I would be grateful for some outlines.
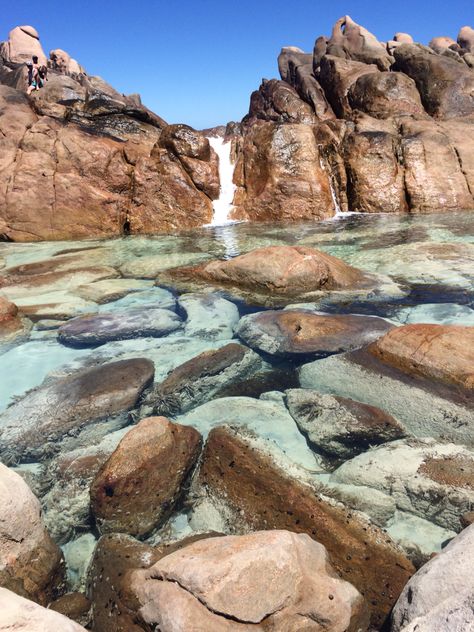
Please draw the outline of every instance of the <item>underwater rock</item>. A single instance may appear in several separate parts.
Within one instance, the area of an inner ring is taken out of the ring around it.
[[[239,312],[237,306],[233,303],[213,293],[187,293],[179,297],[178,302],[179,306],[186,312],[186,321],[184,327],[184,332],[186,336],[217,340],[227,340],[233,338],[233,330],[239,319]]]
[[[173,312],[159,308],[134,308],[121,312],[103,312],[99,314],[80,316],[69,321],[60,327],[58,331],[58,342],[72,346],[98,346],[111,341],[145,337],[160,337],[179,329],[182,325],[181,319]]]
[[[31,323],[27,320],[21,317],[19,313],[18,308],[15,304],[0,295],[0,347],[11,344],[26,336],[31,328]]]
[[[113,453],[102,466],[96,475],[91,486],[91,508],[101,532],[123,532],[135,536],[145,536],[160,524],[171,512],[182,492],[182,487],[200,452],[201,442],[200,434],[192,427],[172,423],[164,417],[151,417],[142,420],[127,433]]]
[[[474,551],[474,526],[470,526],[455,538],[437,555],[426,564],[410,579],[400,595],[393,612],[391,632],[443,632],[447,630],[471,630],[474,624],[474,617],[472,609],[472,598],[474,591],[474,578],[471,570]]]
[[[45,608],[0,586],[0,631],[14,630],[18,632],[40,632],[56,630],[63,632],[86,632],[85,628],[50,608]]]
[[[316,488],[291,476],[281,468],[262,446],[248,436],[226,427],[221,427],[211,430],[204,452],[199,474],[198,482],[209,495],[220,499],[235,510],[235,527],[242,523],[251,529],[287,529],[299,533],[306,533],[326,547],[331,562],[341,577],[348,580],[364,595],[368,603],[373,627],[379,628],[386,618],[402,589],[413,571],[412,565],[388,537],[357,514],[349,512],[329,498],[318,495]]]
[[[121,266],[120,270],[124,277],[130,277],[144,279],[155,279],[160,272],[167,269],[185,265],[190,265],[204,260],[209,259],[209,255],[201,252],[179,252],[177,253],[172,253],[149,255],[135,258],[125,263]]]
[[[269,626],[276,630],[303,628],[309,632],[320,629],[319,621],[323,620],[325,629],[340,632],[351,628],[363,631],[368,629],[368,613],[363,598],[353,586],[336,576],[324,547],[305,534],[296,534],[281,530],[256,532],[246,535],[202,539],[162,558],[149,568],[134,573],[133,586],[137,598],[141,605],[139,612],[144,621],[152,626],[157,625],[164,632],[186,632],[192,628],[230,632],[249,629],[262,630]]]
[[[74,293],[85,300],[94,302],[100,304],[115,301],[126,296],[130,293],[143,291],[151,286],[151,282],[135,279],[106,279],[83,285],[78,286]]]
[[[293,417],[301,431],[307,436],[309,443],[317,449],[333,457],[347,459],[367,450],[372,446],[399,439],[405,436],[406,432],[402,425],[394,418],[377,407],[371,406],[346,398],[322,394],[316,391],[307,389],[291,389],[286,392],[286,402],[290,413]]]
[[[251,347],[270,354],[280,356],[304,354],[326,355],[343,352],[361,347],[378,338],[392,328],[391,323],[380,318],[355,315],[336,315],[316,313],[309,311],[292,309],[280,311],[264,311],[242,317],[235,331],[238,337]]]
[[[460,516],[470,509],[474,501],[474,453],[466,448],[452,443],[439,443],[433,439],[418,439],[410,438],[396,441],[376,447],[344,463],[331,474],[330,481],[374,488],[393,497],[399,509],[429,520],[442,527],[457,532],[461,529]]]
[[[53,541],[48,533],[42,520],[40,503],[20,476],[0,463],[0,579],[1,591],[6,588],[45,605],[64,590],[65,569],[63,557],[59,548]],[[0,629],[2,629],[1,620],[7,610],[0,606]],[[7,599],[4,594],[0,601]]]
[[[426,324],[412,324],[393,329],[375,342],[369,348],[369,352],[383,362],[409,375],[417,375],[438,382],[448,383],[469,391],[474,391],[474,327],[467,327],[452,325]]]
[[[57,447],[53,443],[62,439],[69,433],[76,433],[79,429],[105,418],[124,413],[135,406],[144,388],[152,382],[154,371],[153,363],[145,359],[135,358],[115,362],[76,372],[67,377],[54,380],[31,392],[0,415],[0,455],[4,462],[10,463],[21,459],[48,455]]]
[[[184,412],[216,397],[220,391],[230,386],[248,379],[265,368],[265,364],[257,354],[242,345],[235,343],[230,343],[216,350],[205,351],[171,371],[163,381],[158,383],[148,395],[145,400],[144,408],[151,407],[154,413],[165,415],[173,415]]]

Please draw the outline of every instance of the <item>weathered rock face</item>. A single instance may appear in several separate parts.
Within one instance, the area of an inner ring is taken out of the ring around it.
[[[334,209],[328,176],[321,165],[320,154],[312,128],[308,125],[292,123],[285,124],[263,121],[259,121],[250,127],[248,132],[244,137],[243,146],[236,167],[236,179],[237,189],[234,201],[236,208],[232,215],[237,219],[250,219],[260,221],[302,219],[324,219],[334,215]]]
[[[43,607],[34,602],[17,595],[6,589],[0,586],[0,630],[5,631],[14,629],[19,632],[42,632],[46,630],[61,630],[61,632],[86,632],[85,628],[59,613],[51,609]]]
[[[470,562],[474,553],[474,525],[466,529],[446,546],[443,550],[419,570],[408,582],[395,606],[392,617],[392,632],[441,632],[448,629],[467,630],[472,629],[474,622],[472,607],[472,597],[474,590],[473,578],[470,569]]]
[[[382,319],[355,315],[331,315],[315,314],[311,312],[291,309],[280,311],[267,311],[245,316],[240,320],[235,333],[247,344],[251,347],[275,355],[288,356],[302,354],[329,355],[335,353],[339,353],[360,347],[379,337],[391,328],[391,324]]]
[[[372,623],[376,629],[387,616],[392,606],[413,570],[411,565],[385,534],[339,506],[316,494],[313,488],[287,476],[270,457],[242,436],[223,426],[211,431],[204,452],[198,481],[212,495],[227,503],[234,509],[239,520],[244,521],[253,529],[265,528],[288,529],[297,533],[307,533],[327,548],[330,560],[341,577],[348,579],[365,596],[371,612]]]
[[[474,390],[474,328],[450,325],[436,325],[414,324],[394,329],[376,342],[370,349],[371,353],[384,362],[410,375],[419,375],[426,378],[454,385],[470,391]]]
[[[17,306],[6,299],[0,296],[0,345],[4,345],[19,338],[27,333],[29,329],[28,322],[19,315]]]
[[[250,99],[250,105],[248,117],[250,121],[253,119],[261,119],[266,121],[287,122],[295,123],[312,124],[316,122],[316,117],[311,106],[302,100],[294,88],[284,81],[272,80],[268,81],[264,79],[258,91],[253,92]]]
[[[286,392],[286,402],[289,410],[302,432],[307,436],[308,440],[316,449],[336,458],[350,458],[366,450],[372,446],[402,438],[406,434],[402,425],[390,415],[378,408],[371,406],[346,398],[328,395],[323,395],[311,389],[292,389]]]
[[[411,78],[401,72],[388,73],[371,73],[361,75],[351,87],[348,95],[351,108],[361,110],[372,116],[383,119],[401,115],[421,115],[425,114],[415,82]]]
[[[65,567],[61,551],[48,534],[42,521],[40,503],[20,476],[0,463],[0,576],[1,592],[6,588],[45,605],[63,589]],[[5,610],[0,606],[0,629]]]
[[[12,462],[20,456],[40,455],[51,449],[56,441],[73,429],[79,429],[88,424],[112,415],[123,413],[134,407],[143,390],[153,380],[154,368],[152,361],[144,359],[132,359],[114,362],[78,372],[65,378],[58,379],[30,393],[17,403],[8,408],[0,417],[0,454],[4,462]]]
[[[326,630],[337,632],[350,629],[367,630],[368,618],[363,598],[353,586],[335,576],[324,547],[305,535],[276,530],[256,532],[248,535],[220,537],[200,540],[162,558],[147,570],[134,572],[133,589],[141,605],[139,612],[144,621],[153,626],[158,625],[163,632],[185,632],[191,628],[230,632],[251,629],[303,629],[316,632],[320,627],[319,621],[323,620]]]
[[[84,72],[84,70],[78,63],[75,59],[72,59],[68,53],[61,49],[54,49],[49,53],[52,69],[53,69],[63,74],[68,74],[77,75]]]
[[[18,26],[10,31],[6,42],[0,43],[0,57],[9,62],[18,63],[24,63],[31,60],[32,56],[37,56],[39,65],[46,65],[47,59],[39,40],[39,35],[35,28],[31,26]]]

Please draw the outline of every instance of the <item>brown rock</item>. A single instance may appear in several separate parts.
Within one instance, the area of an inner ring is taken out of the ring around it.
[[[63,589],[65,569],[62,553],[57,545],[52,540],[46,530],[42,520],[40,503],[20,476],[0,463],[0,585],[21,595],[45,605]]]
[[[344,153],[348,179],[348,206],[353,211],[378,213],[383,212],[404,212],[408,211],[405,193],[404,171],[397,159],[397,153],[399,146],[399,139],[393,134],[383,131],[352,132],[344,138]]]
[[[432,121],[405,120],[402,125],[401,151],[405,168],[405,186],[411,212],[432,212],[473,208],[473,198],[469,188],[468,179],[472,181],[474,158],[468,125],[464,126],[467,136],[462,143],[457,142],[455,134],[453,131],[453,145],[449,141],[449,136]],[[462,124],[456,121],[455,125],[461,132]],[[461,151],[457,154],[457,147],[461,147]],[[466,167],[462,164],[464,158]]]
[[[197,275],[208,281],[224,286],[228,285],[259,290],[286,296],[294,296],[303,292],[322,289],[329,290],[360,286],[367,282],[367,277],[360,271],[348,265],[341,260],[311,248],[298,246],[272,246],[257,249],[226,261],[215,261],[197,268]]]
[[[80,625],[87,626],[90,621],[90,616],[91,602],[84,594],[77,592],[65,594],[50,604],[49,609],[59,613],[80,624]]]
[[[17,595],[4,588],[0,587],[0,630],[5,631],[14,630],[17,632],[43,632],[47,631],[74,632],[86,632],[85,628],[69,619],[61,614]]]
[[[348,351],[365,345],[387,332],[392,326],[389,322],[376,317],[357,315],[326,315],[300,310],[292,310],[275,311],[271,310],[248,315],[241,318],[235,332],[250,347],[275,355],[290,355],[307,354],[326,355]]]
[[[78,63],[75,59],[72,59],[68,53],[61,49],[55,49],[51,50],[49,55],[51,63],[52,68],[58,72],[65,74],[71,74],[76,75],[85,71]]]
[[[428,46],[438,53],[441,53],[452,46],[456,45],[456,41],[450,37],[444,36],[439,36],[431,39]]]
[[[460,29],[457,40],[458,45],[464,50],[470,53],[474,53],[474,29],[469,26],[465,26]]]
[[[31,325],[29,326],[27,321],[21,318],[18,313],[18,309],[15,304],[0,296],[0,344],[8,343],[27,333]]]
[[[334,206],[331,195],[328,176],[321,165],[319,150],[311,127],[303,124],[281,124],[260,121],[256,124],[251,126],[244,138],[243,147],[236,166],[236,172],[242,171],[245,175],[245,180],[237,190],[234,199],[235,209],[232,215],[237,219],[247,219],[255,221],[270,221],[304,219],[325,219],[334,215]]]
[[[473,511],[465,513],[461,516],[460,521],[461,525],[463,529],[468,527],[473,524],[474,524],[474,511]]]
[[[388,73],[371,73],[362,75],[351,87],[348,94],[349,102],[351,107],[365,112],[377,118],[387,118],[400,115],[418,115],[425,114],[415,82],[408,76],[400,72],[392,72]]]
[[[32,56],[37,56],[39,65],[46,65],[47,59],[39,40],[39,35],[34,27],[28,26],[17,26],[9,32],[8,41],[0,43],[0,57],[3,57],[6,61],[16,63],[24,63],[32,58]]]
[[[220,632],[247,630],[287,630],[302,629],[313,632],[322,629],[319,622],[323,620],[325,629],[333,632],[351,629],[367,630],[368,618],[363,598],[350,584],[337,578],[330,565],[326,550],[307,535],[278,531],[258,531],[247,535],[203,539],[163,557],[147,570],[134,572],[133,587],[141,604],[140,613],[146,623],[153,626],[157,624],[162,632],[185,632],[192,629]]]
[[[306,533],[326,547],[330,560],[340,577],[350,581],[367,600],[371,614],[372,626],[379,629],[415,568],[395,546],[386,534],[335,504],[317,495],[312,487],[287,476],[272,459],[234,431],[224,426],[211,430],[204,452],[198,481],[212,495],[227,503],[236,511],[236,515],[252,529],[287,529],[297,533]]]
[[[174,424],[163,417],[151,417],[143,420],[124,437],[115,451],[100,469],[91,486],[91,507],[101,531],[123,532],[138,536],[143,536],[149,533],[161,523],[170,513],[182,492],[181,488],[199,455],[201,440],[199,433],[193,427]]]
[[[256,119],[261,119],[267,121],[298,123],[312,124],[316,122],[316,116],[311,106],[300,98],[296,90],[290,85],[284,81],[273,80],[263,80],[259,90],[253,92],[250,99],[250,106],[248,116],[249,120]]]
[[[468,115],[474,113],[474,102],[472,98],[472,92],[474,88],[474,75],[470,69],[456,61],[445,56],[439,55],[424,48],[411,44],[405,44],[393,50],[396,61],[394,69],[405,73],[414,80],[420,93],[422,102],[427,112],[433,117],[443,119]]]
[[[348,93],[351,87],[361,76],[379,72],[376,66],[354,61],[347,60],[329,54],[322,57],[320,64],[320,68],[319,81],[325,92],[326,96],[334,111],[339,118],[347,118],[351,113],[352,109],[349,102]]]
[[[148,359],[135,358],[104,364],[97,367],[76,372],[65,378],[58,379],[31,392],[18,402],[9,407],[0,417],[0,455],[5,462],[12,462],[20,456],[32,455],[39,456],[53,447],[69,432],[110,416],[124,413],[135,406],[143,390],[153,380],[154,366]]]
[[[412,324],[393,329],[370,346],[370,352],[381,361],[394,367],[407,374],[417,375],[433,380],[455,385],[463,389],[474,390],[474,328],[451,325],[423,324]]]

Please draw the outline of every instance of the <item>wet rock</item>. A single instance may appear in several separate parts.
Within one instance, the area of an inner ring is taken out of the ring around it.
[[[201,442],[200,434],[193,428],[172,423],[163,417],[151,417],[143,420],[125,435],[118,447],[98,472],[91,486],[91,508],[101,532],[123,532],[137,536],[145,536],[160,524],[170,513],[182,492],[182,487],[199,454]]]
[[[65,378],[55,380],[33,391],[17,403],[9,407],[0,417],[0,454],[5,463],[11,462],[21,458],[29,458],[47,454],[55,447],[53,442],[60,440],[66,435],[101,419],[126,412],[135,406],[144,388],[149,385],[153,378],[154,370],[153,363],[144,359],[136,358],[102,365],[94,368],[76,372]]]
[[[31,327],[31,323],[24,318],[22,318],[18,312],[18,308],[15,304],[0,296],[0,346],[4,346],[13,342],[18,342],[19,339],[26,337]]]
[[[393,329],[373,344],[370,348],[370,352],[384,363],[394,367],[409,375],[418,375],[428,379],[455,385],[469,391],[474,390],[474,328],[451,325],[423,324],[413,324]]]
[[[250,104],[248,116],[250,120],[257,119],[268,121],[313,124],[316,122],[316,116],[311,106],[300,98],[297,91],[285,81],[274,80],[263,80],[259,90],[252,93],[250,100]]]
[[[86,582],[86,576],[89,564],[92,558],[97,542],[96,537],[91,533],[85,533],[77,538],[68,542],[62,546],[67,569],[67,575],[68,589],[76,591],[80,591],[84,590]],[[78,620],[66,612],[62,611],[64,615],[71,616],[74,620]]]
[[[174,312],[158,308],[136,308],[121,312],[103,313],[90,316],[81,316],[70,320],[58,329],[58,342],[72,346],[97,346],[115,340],[123,340],[140,337],[162,337],[182,326],[181,320]]]
[[[302,432],[307,436],[308,440],[316,449],[324,452],[334,457],[347,459],[363,452],[372,446],[402,438],[406,433],[402,425],[390,415],[378,408],[371,406],[346,398],[321,394],[316,391],[304,389],[292,389],[286,392],[286,402],[289,410]]]
[[[159,145],[168,150],[177,157],[186,172],[195,184],[196,188],[204,192],[213,201],[219,197],[220,183],[219,178],[218,157],[210,145],[209,140],[201,133],[186,125],[180,124],[173,124],[166,127],[160,136]]]
[[[99,281],[84,285],[80,285],[74,293],[87,301],[92,301],[99,304],[106,303],[118,300],[130,293],[143,291],[150,287],[151,283],[143,280],[127,279],[111,279]]]
[[[350,89],[348,96],[351,109],[357,109],[377,118],[387,118],[402,115],[421,115],[425,113],[416,85],[413,79],[400,72],[391,73],[371,73],[360,76]]]
[[[424,48],[411,44],[405,44],[394,49],[395,64],[394,69],[403,72],[412,78],[416,83],[425,109],[433,117],[443,119],[469,115],[474,112],[474,106],[471,95],[474,84],[474,76],[470,69],[454,60],[431,52]]]
[[[288,123],[282,124],[269,121],[258,121],[257,125],[251,125],[244,137],[242,149],[235,167],[234,180],[237,185],[234,201],[236,208],[232,214],[232,219],[247,219],[253,221],[285,221],[297,219],[308,219],[317,220],[326,219],[334,215],[334,208],[328,175],[321,164],[321,155],[312,127],[305,124]]]
[[[0,583],[3,587],[41,603],[46,604],[63,590],[65,568],[61,552],[47,532],[41,517],[40,503],[20,476],[0,463]],[[0,607],[0,621],[4,610]]]
[[[6,42],[0,43],[0,57],[9,62],[18,63],[24,63],[31,60],[32,56],[37,56],[40,65],[46,65],[47,59],[39,40],[39,35],[34,27],[25,25],[16,27],[10,31]]]
[[[419,437],[433,437],[449,440],[469,446],[474,446],[474,428],[472,406],[469,395],[463,395],[459,389],[454,386],[418,376],[414,373],[407,374],[377,360],[374,355],[363,349],[345,354],[337,355],[305,364],[299,370],[300,387],[316,389],[321,392],[343,396],[381,408],[401,422],[409,433]]]
[[[433,439],[407,439],[376,447],[344,463],[331,476],[331,480],[338,483],[361,485],[374,488],[392,496],[400,510],[412,513],[453,531],[460,531],[459,516],[469,510],[474,500],[474,453],[466,448],[450,443],[438,443]]]
[[[88,626],[90,622],[90,615],[91,603],[83,593],[76,592],[72,592],[64,595],[49,605],[49,609],[59,613],[83,626]]]
[[[348,200],[350,208],[355,211],[370,212],[403,212],[407,210],[407,204],[405,190],[404,172],[398,161],[397,156],[399,141],[394,133],[383,131],[361,131],[347,134],[344,140],[344,150],[345,162],[350,184],[348,188]]]
[[[175,253],[151,255],[136,258],[122,265],[120,269],[124,277],[134,277],[146,279],[155,279],[161,271],[183,265],[190,265],[209,258],[206,254],[199,252],[195,252],[185,253]]]
[[[379,318],[354,315],[337,315],[319,314],[309,311],[290,309],[292,310],[275,311],[271,310],[242,317],[236,329],[236,333],[248,346],[273,355],[282,356],[304,354],[327,355],[361,347],[378,338],[393,327],[389,322]]]
[[[13,630],[20,632],[42,632],[46,630],[61,630],[61,632],[86,632],[85,628],[52,609],[43,607],[34,602],[19,596],[4,588],[0,587],[0,630],[4,631]]]
[[[261,630],[270,626],[276,629],[289,629],[295,626],[316,631],[320,627],[318,621],[323,620],[327,630],[367,629],[368,623],[367,611],[362,597],[352,585],[336,577],[331,567],[325,548],[304,534],[294,534],[287,531],[262,531],[242,536],[230,536],[200,540],[162,558],[148,569],[134,573],[134,589],[141,604],[140,614],[148,625],[158,625],[163,632],[184,632],[194,627],[212,630],[235,631],[253,628]]]
[[[164,380],[156,385],[146,398],[145,407],[150,406],[155,414],[172,415],[185,412],[190,409],[216,397],[218,393],[231,386],[247,380],[264,369],[265,365],[258,355],[244,346],[234,343],[230,343],[218,349],[202,353],[172,370]]]
[[[232,507],[235,512],[235,526],[244,523],[252,529],[288,529],[297,533],[306,533],[326,547],[331,562],[340,576],[349,581],[366,597],[371,613],[372,625],[377,628],[382,624],[413,570],[412,566],[400,551],[393,545],[390,538],[355,514],[348,513],[339,505],[317,494],[312,486],[289,476],[262,448],[248,438],[224,426],[211,431],[204,452],[198,481],[212,497],[216,497]]]
[[[392,617],[392,632],[441,632],[448,629],[469,630],[474,624],[471,602],[474,589],[474,580],[470,568],[474,547],[474,527],[470,526],[447,545],[444,549],[417,572],[409,581],[402,592],[395,606]]]
[[[189,336],[217,340],[227,340],[233,338],[233,330],[239,319],[239,311],[235,304],[216,295],[211,293],[197,293],[193,294],[189,293],[181,296],[178,301],[179,306],[186,312],[186,321],[184,327],[184,333]]]

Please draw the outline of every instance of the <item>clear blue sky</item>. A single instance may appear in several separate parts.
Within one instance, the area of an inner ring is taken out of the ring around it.
[[[341,15],[348,14],[383,40],[391,38],[396,31],[408,32],[418,41],[426,43],[435,35],[447,35],[456,39],[459,28],[474,21],[473,0],[414,0],[410,3],[357,0],[202,0],[159,0],[155,1],[65,0],[61,2],[50,0],[2,0],[0,41],[6,39],[8,31],[16,25],[30,24],[38,29],[46,55],[53,48],[61,48],[67,51],[85,67],[88,73],[100,75],[122,93],[140,93],[145,104],[169,122],[185,122],[199,129],[239,119],[247,112],[250,93],[257,88],[262,78],[278,77],[277,56],[282,46],[293,45],[311,52],[316,36],[330,33],[332,25]]]

